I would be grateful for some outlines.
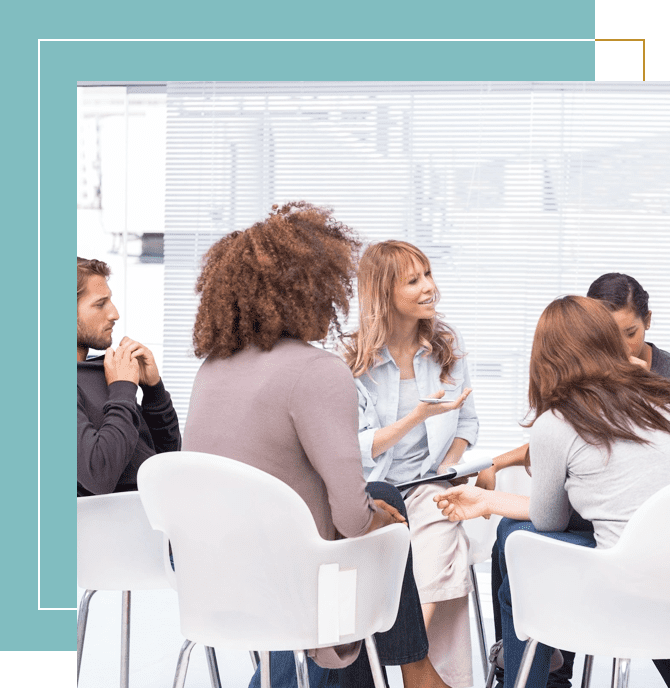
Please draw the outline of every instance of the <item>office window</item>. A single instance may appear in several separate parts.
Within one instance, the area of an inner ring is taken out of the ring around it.
[[[244,82],[168,83],[167,106],[165,252],[164,378],[184,423],[192,381],[200,362],[192,355],[191,332],[197,301],[193,289],[203,253],[222,234],[246,227],[267,214],[272,204],[301,199],[333,207],[336,217],[356,229],[367,242],[395,238],[416,243],[430,258],[442,298],[439,310],[464,336],[481,427],[479,449],[493,454],[525,442],[528,432],[518,425],[527,411],[527,379],[530,348],[537,319],[551,298],[569,293],[584,294],[592,280],[604,272],[625,272],[637,278],[651,295],[652,323],[649,339],[664,348],[670,348],[670,83],[550,83]],[[356,304],[349,315],[349,329],[357,327]]]

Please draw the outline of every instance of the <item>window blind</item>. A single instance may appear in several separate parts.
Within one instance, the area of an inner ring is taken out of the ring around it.
[[[165,379],[183,424],[186,418],[192,380],[200,364],[192,355],[191,333],[196,307],[194,285],[205,250],[224,233],[245,228],[268,213],[272,204],[300,199],[334,208],[335,217],[356,229],[366,242],[395,238],[415,243],[429,256],[442,297],[438,310],[464,335],[480,425],[479,449],[490,453],[507,450],[527,440],[527,431],[519,426],[527,411],[528,361],[537,318],[552,298],[569,293],[585,294],[590,282],[604,272],[625,272],[637,278],[649,293],[653,317],[648,340],[670,349],[670,83],[342,82],[183,82],[167,84],[167,115],[165,238]],[[358,308],[353,303],[348,328],[356,329]]]

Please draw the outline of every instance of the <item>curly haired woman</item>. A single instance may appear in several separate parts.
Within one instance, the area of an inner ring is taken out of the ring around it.
[[[195,379],[184,437],[184,448],[231,457],[266,471],[290,485],[309,506],[322,538],[355,537],[394,522],[404,522],[402,499],[397,491],[385,484],[366,485],[362,474],[357,437],[356,389],[351,373],[340,358],[308,342],[325,339],[331,329],[339,333],[338,311],[347,314],[359,243],[349,228],[334,219],[330,211],[301,202],[275,207],[269,217],[246,230],[233,232],[215,243],[208,252],[196,288],[201,297],[194,330],[195,355],[205,359]],[[427,641],[409,555],[397,621],[390,631],[377,637],[381,664],[401,664],[405,687],[445,688],[427,657]],[[321,667],[346,668],[331,678],[310,661],[311,684],[315,687],[335,678],[343,686],[371,686],[371,673],[363,651],[356,662],[359,644],[321,649],[311,654]],[[277,688],[296,684],[292,654],[273,653],[272,682]]]

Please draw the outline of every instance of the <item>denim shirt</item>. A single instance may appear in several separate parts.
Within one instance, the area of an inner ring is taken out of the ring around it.
[[[384,480],[394,458],[396,444],[375,458],[371,457],[374,432],[395,422],[397,418],[400,382],[400,370],[385,346],[380,353],[380,360],[366,373],[355,379],[358,394],[359,414],[359,438],[364,474],[368,481]],[[464,439],[472,446],[477,440],[479,424],[472,393],[460,409],[431,417],[425,420],[429,452],[421,467],[421,477],[438,467],[456,437]],[[440,381],[441,366],[421,347],[412,360],[420,397],[425,397],[441,389],[445,390],[444,399],[457,399],[465,388],[471,386],[462,337],[453,327],[456,337],[455,354],[462,356],[454,364],[449,374],[452,382],[444,383]]]

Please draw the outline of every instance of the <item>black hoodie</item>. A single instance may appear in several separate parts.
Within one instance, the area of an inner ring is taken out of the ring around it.
[[[77,363],[77,496],[136,490],[137,472],[141,464],[149,457],[157,453],[180,450],[181,438],[177,416],[168,393],[161,380],[154,386],[142,386],[143,397],[141,406],[136,401],[137,384],[127,381],[118,381],[107,386],[104,370],[104,355]]]

